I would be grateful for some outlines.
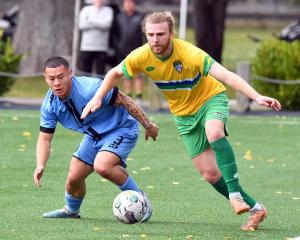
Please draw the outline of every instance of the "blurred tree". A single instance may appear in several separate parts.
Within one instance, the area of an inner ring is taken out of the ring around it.
[[[70,56],[72,48],[73,29],[74,21],[74,8],[75,0],[53,0],[49,1],[33,0],[23,0],[20,5],[20,9],[18,22],[13,44],[16,52],[24,54],[20,69],[22,73],[33,73],[42,71],[44,61],[49,57],[53,55],[57,55]]]
[[[226,14],[227,0],[192,0],[194,15],[194,26],[197,46],[202,49],[213,57],[217,62],[221,63],[222,59],[223,37],[225,22]]]

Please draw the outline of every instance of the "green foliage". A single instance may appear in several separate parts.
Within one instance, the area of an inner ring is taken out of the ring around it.
[[[258,48],[254,59],[253,66],[254,75],[259,76],[282,80],[300,80],[300,41],[295,41],[291,43],[272,38],[264,41],[261,44]],[[278,99],[282,104],[284,109],[291,110],[300,110],[300,84],[294,85],[268,83],[254,79],[253,84],[256,89],[263,94],[272,96]]]
[[[18,71],[20,62],[22,57],[22,55],[18,54],[15,53],[12,47],[12,43],[11,43],[10,39],[5,43],[0,41],[0,71],[12,73],[16,73]],[[4,93],[9,91],[15,80],[14,78],[5,76],[0,76],[0,95],[1,97]]]

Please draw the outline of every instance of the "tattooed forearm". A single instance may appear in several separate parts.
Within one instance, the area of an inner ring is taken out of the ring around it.
[[[146,114],[138,104],[131,98],[120,91],[119,90],[115,103],[115,105],[124,106],[126,109],[130,114],[132,116],[139,121],[140,124],[146,129],[151,127],[150,121]]]

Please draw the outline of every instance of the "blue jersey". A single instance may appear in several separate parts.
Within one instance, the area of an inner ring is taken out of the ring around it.
[[[69,97],[64,100],[62,100],[49,89],[43,102],[41,108],[40,131],[48,133],[54,133],[58,121],[63,126],[68,129],[74,130],[74,131],[87,134],[96,139],[101,139],[102,136],[120,127],[131,127],[135,125],[137,126],[137,120],[132,117],[126,110],[124,107],[114,106],[115,100],[118,93],[118,88],[116,87],[111,90],[102,100],[102,106],[95,112],[90,114],[84,119],[80,119],[82,111],[86,105],[93,97],[102,83],[102,80],[97,78],[85,77],[76,77],[72,76],[72,89]]]

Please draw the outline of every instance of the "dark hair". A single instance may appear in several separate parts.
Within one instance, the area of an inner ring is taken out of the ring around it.
[[[69,64],[67,60],[65,58],[58,56],[53,56],[51,57],[45,61],[44,66],[44,71],[47,68],[56,68],[62,65],[63,66],[66,68],[69,68]]]

